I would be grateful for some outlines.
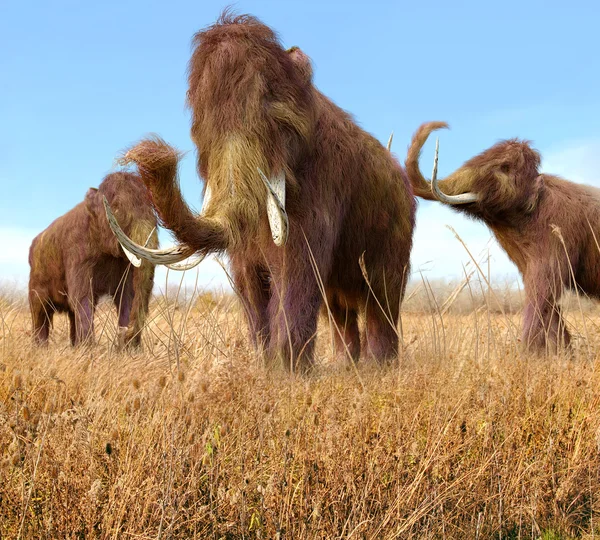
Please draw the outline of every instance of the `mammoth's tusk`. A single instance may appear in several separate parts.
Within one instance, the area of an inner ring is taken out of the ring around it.
[[[134,267],[140,267],[141,265],[142,260],[127,249],[120,243],[119,244],[120,246],[126,256]]]
[[[153,249],[142,246],[134,242],[124,233],[113,214],[106,198],[103,196],[103,202],[109,225],[123,248],[135,256],[147,260],[153,264],[171,264],[180,262],[194,254],[195,250],[189,247],[181,246],[165,249]]]
[[[198,265],[204,260],[205,256],[201,256],[193,259],[189,263],[168,264],[164,265],[169,269],[177,271],[186,271],[192,269]]]
[[[436,146],[434,160],[434,164],[432,173],[431,188],[434,195],[439,201],[452,205],[466,204],[476,202],[479,200],[479,196],[475,193],[469,192],[458,195],[447,195],[442,192],[438,185],[437,172],[438,164],[439,142],[439,137],[436,141]]]
[[[268,191],[267,202],[267,211],[270,228],[274,243],[278,246],[282,246],[286,243],[288,236],[288,219],[285,207],[285,175],[283,171],[269,181],[260,168],[257,168],[260,176]]]
[[[142,260],[128,250],[121,244],[119,244],[125,254],[129,260],[132,265],[136,267],[141,267]],[[156,229],[154,226],[152,230],[146,239],[144,246],[147,246],[150,239],[152,235]]]
[[[391,147],[393,139],[394,133],[393,131],[392,131],[389,137],[388,142],[386,147],[387,147],[388,152],[391,151]]]
[[[209,185],[206,185],[200,214],[202,215],[204,214],[211,199],[212,193]]]
[[[121,244],[119,244],[125,254],[129,260],[132,265],[136,267],[140,267],[142,260],[128,250]],[[152,230],[146,239],[144,246],[147,246],[149,241],[156,229],[154,226]]]

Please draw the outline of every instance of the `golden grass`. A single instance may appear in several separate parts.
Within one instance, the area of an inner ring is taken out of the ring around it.
[[[444,307],[453,289],[424,285],[407,301],[403,324],[404,351],[398,367],[386,368],[363,362],[356,369],[333,359],[327,320],[321,326],[318,347],[319,366],[311,376],[294,376],[263,368],[249,346],[242,314],[234,298],[205,296],[183,304],[156,298],[140,354],[115,350],[116,319],[106,304],[96,317],[96,345],[87,349],[70,349],[65,317],[57,317],[49,348],[40,350],[31,344],[29,314],[23,299],[5,296],[0,301],[0,538],[547,538],[563,538],[600,535],[600,364],[595,353],[600,342],[600,318],[590,308],[569,310],[569,323],[576,334],[573,355],[542,359],[519,353],[520,315],[519,293],[489,293],[473,282]]]

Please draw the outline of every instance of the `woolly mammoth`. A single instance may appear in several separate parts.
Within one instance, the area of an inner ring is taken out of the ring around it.
[[[178,152],[158,138],[143,141],[126,153],[124,162],[135,163],[164,224],[174,232],[181,245],[173,250],[148,250],[132,242],[113,227],[128,250],[155,262],[174,262],[193,253],[226,252],[230,258],[233,281],[246,310],[252,342],[271,360],[281,360],[286,367],[305,369],[311,365],[319,310],[324,306],[333,317],[337,347],[341,354],[357,359],[362,351],[357,315],[365,315],[364,343],[369,354],[381,360],[393,359],[398,353],[397,321],[407,279],[416,205],[405,171],[377,140],[359,128],[353,118],[313,87],[311,61],[299,48],[283,49],[274,31],[247,14],[235,17],[225,13],[217,23],[194,36],[195,49],[190,62],[187,103],[192,112],[191,134],[198,150],[198,171],[206,183],[202,213],[194,215],[183,200],[177,181]]]
[[[522,341],[531,350],[554,352],[560,345],[569,345],[570,335],[565,325],[558,302],[564,289],[578,289],[593,297],[600,297],[600,252],[597,233],[600,229],[600,190],[571,182],[550,174],[539,174],[540,156],[527,142],[514,139],[502,141],[468,161],[450,176],[438,181],[435,175],[430,185],[420,172],[418,162],[422,148],[431,131],[449,126],[441,121],[422,124],[413,137],[406,162],[406,168],[416,194],[428,200],[438,200],[486,223],[522,275],[526,294]]]
[[[67,312],[70,323],[70,341],[74,345],[93,337],[93,322],[95,306],[102,295],[112,295],[118,311],[118,324],[123,330],[128,327],[124,337],[126,342],[135,346],[139,345],[153,285],[154,266],[122,250],[108,225],[102,203],[103,196],[110,202],[122,225],[137,242],[156,248],[158,244],[155,215],[146,189],[138,176],[131,173],[118,172],[107,176],[98,188],[90,188],[82,202],[56,220],[33,240],[29,255],[30,272],[29,299],[32,317],[34,336],[38,342],[46,343],[55,312]],[[130,260],[137,266],[129,267]]]

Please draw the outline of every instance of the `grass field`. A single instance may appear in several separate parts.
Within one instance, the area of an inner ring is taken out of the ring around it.
[[[141,353],[118,352],[114,346],[116,318],[106,303],[96,316],[96,346],[72,350],[69,346],[66,317],[57,317],[49,348],[38,349],[31,345],[29,314],[24,298],[4,292],[0,300],[0,538],[12,538],[582,538],[600,537],[600,364],[596,353],[600,344],[600,317],[594,304],[570,299],[568,321],[575,336],[572,355],[538,359],[520,352],[520,292],[488,289],[475,280],[465,287],[417,285],[405,304],[402,328],[403,350],[398,367],[380,367],[365,361],[356,366],[333,358],[328,320],[323,317],[318,340],[318,367],[310,376],[295,376],[265,369],[250,347],[242,314],[234,297],[203,295],[185,302],[155,298]]]

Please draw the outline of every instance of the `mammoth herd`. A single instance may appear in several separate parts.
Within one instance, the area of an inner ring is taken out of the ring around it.
[[[274,32],[251,15],[235,16],[225,12],[215,24],[196,34],[189,69],[187,104],[192,114],[191,136],[197,148],[197,169],[204,182],[204,199],[200,214],[193,213],[184,201],[177,180],[179,152],[158,137],[143,140],[124,154],[120,162],[137,166],[137,174],[121,172],[108,175],[97,189],[89,189],[84,201],[53,223],[31,243],[29,295],[35,339],[46,342],[54,312],[68,312],[73,345],[92,338],[94,307],[102,294],[113,295],[124,343],[139,345],[157,263],[186,270],[211,253],[227,253],[234,286],[244,308],[253,345],[269,360],[293,370],[311,367],[319,313],[324,310],[333,320],[337,354],[357,360],[361,354],[386,362],[397,358],[399,343],[397,324],[407,282],[416,208],[416,197],[439,201],[486,223],[522,275],[526,293],[522,341],[530,350],[551,351],[571,341],[558,305],[564,288],[577,288],[594,297],[600,293],[600,243],[594,231],[600,231],[600,191],[539,172],[540,156],[526,141],[504,140],[473,158],[446,179],[426,181],[419,168],[420,151],[431,132],[448,126],[440,121],[423,124],[413,136],[404,167],[382,145],[313,85],[311,59],[298,47],[284,50]],[[171,249],[158,249],[156,214],[180,243]],[[196,254],[191,263],[181,262]]]

